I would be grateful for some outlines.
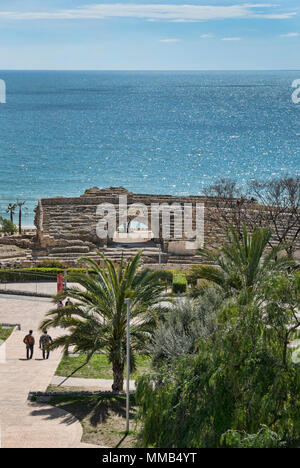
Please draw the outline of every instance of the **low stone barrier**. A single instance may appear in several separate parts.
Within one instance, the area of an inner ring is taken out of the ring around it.
[[[107,390],[108,391],[77,391],[71,392],[73,391],[63,392],[29,392],[27,400],[33,402],[35,401],[38,402],[48,402],[55,397],[61,396],[62,397],[70,397],[93,396],[115,396],[126,395],[125,391],[121,392],[115,392]],[[130,394],[133,395],[135,394],[135,391],[131,389]]]
[[[0,364],[5,364],[6,362],[6,346],[7,340],[4,341],[0,340]],[[21,330],[21,326],[20,324],[16,324],[0,323],[0,326],[10,328],[14,327],[12,332],[10,336],[9,335],[8,340],[16,330]]]
[[[54,297],[53,296],[53,295],[48,294],[50,295],[40,293],[19,291],[17,290],[9,290],[1,289],[0,287],[0,294],[7,295],[23,296],[30,297],[50,298]]]
[[[4,323],[0,323],[0,325],[1,327],[12,328],[13,326],[14,330],[12,331],[15,331],[17,329],[19,332],[21,329],[21,324],[16,324]]]

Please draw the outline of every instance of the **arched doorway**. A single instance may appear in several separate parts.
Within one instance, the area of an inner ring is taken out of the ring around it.
[[[146,244],[153,243],[152,240],[154,237],[153,231],[149,230],[147,225],[141,222],[130,220],[126,223],[119,225],[114,235],[112,240],[114,244],[122,244],[130,246],[133,244]]]

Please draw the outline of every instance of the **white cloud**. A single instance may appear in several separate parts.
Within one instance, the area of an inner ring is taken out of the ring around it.
[[[242,39],[239,37],[226,37],[221,39],[223,40],[221,41],[239,41]]]
[[[257,18],[274,19],[290,19],[297,15],[297,13],[295,12],[287,12],[289,13],[275,14],[257,15],[256,16]]]
[[[203,39],[212,38],[215,36],[211,34],[203,34],[199,37]]]
[[[300,33],[294,32],[290,32],[292,33],[282,34],[280,37],[288,38],[293,37],[299,37],[300,35]]]
[[[182,41],[180,39],[172,38],[168,38],[166,39],[161,39],[160,42],[163,43],[177,43]]]
[[[54,10],[46,12],[18,12],[10,11],[0,12],[0,18],[4,19],[25,20],[60,19],[100,19],[118,17],[136,18],[147,20],[162,21],[181,22],[230,19],[253,18],[286,19],[290,18],[296,14],[295,12],[273,13],[275,6],[271,4],[236,4],[225,6],[200,5],[186,4],[181,5],[175,4],[137,4],[133,3],[123,4],[118,3],[112,4],[106,4],[104,3],[87,5],[73,9],[58,10]],[[260,13],[262,8],[268,11]]]

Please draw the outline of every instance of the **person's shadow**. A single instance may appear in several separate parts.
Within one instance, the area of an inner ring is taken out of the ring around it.
[[[45,360],[41,358],[37,358],[33,359],[34,358],[30,359],[24,358],[19,358],[19,361],[27,361],[31,360],[38,361],[43,361]]]

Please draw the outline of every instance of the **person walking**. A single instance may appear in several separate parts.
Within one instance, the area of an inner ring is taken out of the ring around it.
[[[50,345],[53,341],[51,337],[47,332],[46,330],[45,330],[40,338],[40,348],[42,351],[43,355],[43,359],[49,359],[50,352],[49,347]]]
[[[33,332],[34,331],[30,330],[28,335],[26,335],[23,341],[26,346],[27,358],[27,360],[31,360],[33,356],[35,341],[35,340],[33,336]]]

